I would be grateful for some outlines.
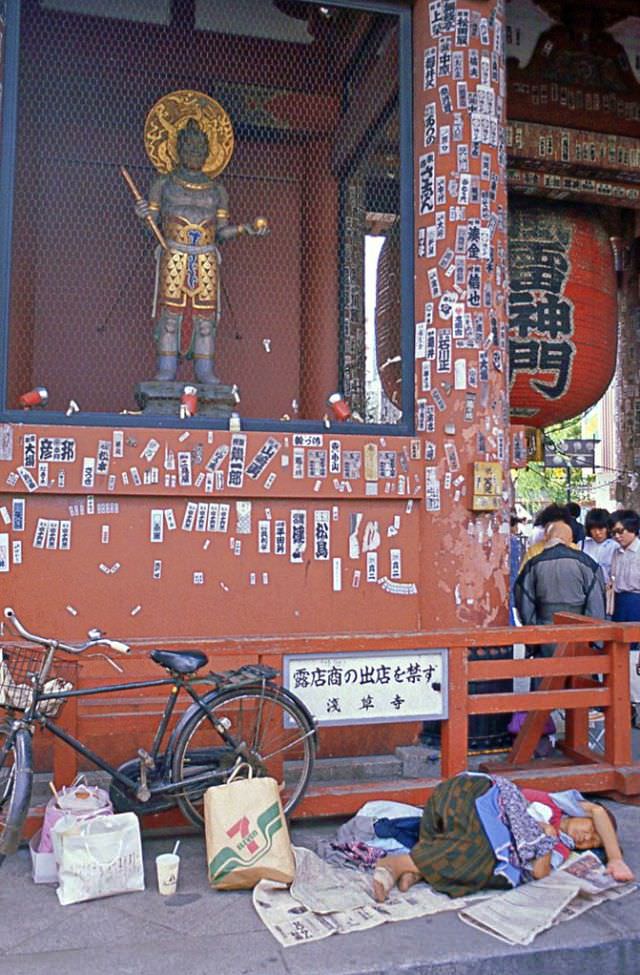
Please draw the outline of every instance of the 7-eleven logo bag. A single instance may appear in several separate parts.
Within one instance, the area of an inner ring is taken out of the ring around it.
[[[284,816],[277,781],[270,777],[258,778],[236,779],[225,784],[207,789],[204,798],[206,846],[209,882],[216,889],[236,889],[253,888],[262,878],[287,883],[294,881],[295,864],[286,821]]]

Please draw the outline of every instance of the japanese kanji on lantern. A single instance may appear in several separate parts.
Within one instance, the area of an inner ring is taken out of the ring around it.
[[[509,353],[512,421],[539,427],[572,418],[596,402],[606,390],[612,378],[616,362],[617,317],[616,280],[613,252],[607,230],[591,212],[577,206],[528,202],[515,198],[510,206],[509,221],[510,294],[509,301]]]

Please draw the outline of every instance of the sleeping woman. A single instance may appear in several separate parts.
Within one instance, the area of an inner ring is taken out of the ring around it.
[[[383,902],[394,885],[403,892],[422,879],[436,890],[455,898],[484,889],[507,889],[528,881],[545,877],[575,850],[603,848],[608,871],[616,881],[632,881],[635,875],[624,861],[617,837],[615,820],[605,807],[585,800],[576,791],[552,794],[519,788],[508,779],[465,772],[439,784],[427,800],[422,816],[418,841],[409,854],[391,855],[378,860],[373,877],[373,891],[376,901]]]

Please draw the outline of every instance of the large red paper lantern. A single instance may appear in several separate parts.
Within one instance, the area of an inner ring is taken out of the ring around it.
[[[511,417],[514,422],[540,427],[572,418],[598,401],[608,387],[615,369],[617,333],[616,278],[613,253],[609,236],[600,221],[587,210],[578,206],[539,202],[534,204],[516,199],[511,202],[509,214],[509,254],[510,276],[509,311],[509,348],[511,395]]]

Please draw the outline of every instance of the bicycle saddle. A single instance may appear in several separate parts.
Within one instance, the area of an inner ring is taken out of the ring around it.
[[[182,674],[193,673],[203,666],[208,660],[207,656],[202,652],[198,651],[168,651],[154,650],[149,654],[152,660],[162,666],[174,672]]]

